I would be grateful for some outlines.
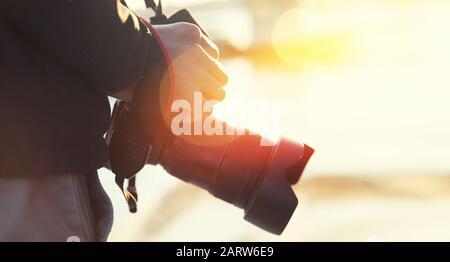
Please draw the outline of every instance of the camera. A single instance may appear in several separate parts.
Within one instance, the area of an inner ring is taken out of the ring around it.
[[[116,176],[116,182],[124,192],[132,213],[137,211],[137,194],[135,184],[135,176],[145,164],[161,165],[169,174],[207,190],[213,195],[244,210],[244,219],[269,232],[279,235],[283,232],[298,204],[298,200],[291,186],[298,182],[314,150],[306,145],[282,138],[277,143],[269,145],[262,143],[264,138],[247,130],[243,129],[233,135],[207,135],[203,134],[198,136],[174,135],[162,112],[155,110],[146,111],[145,106],[150,103],[158,105],[158,101],[141,101],[137,100],[130,104],[118,100],[114,107],[112,121],[106,139],[109,145],[110,157],[110,168]],[[197,24],[189,12],[185,8],[169,18],[163,17],[160,4],[157,12],[156,19],[152,19],[152,23],[162,23],[187,22]],[[123,186],[128,179],[128,187]],[[229,128],[227,124],[223,123],[224,128]],[[151,97],[159,97],[158,93]]]

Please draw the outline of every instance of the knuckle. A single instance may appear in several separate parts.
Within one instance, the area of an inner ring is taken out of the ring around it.
[[[218,58],[220,57],[220,50],[219,49],[215,44],[213,48],[215,57]]]
[[[188,35],[192,38],[190,39],[199,40],[201,37],[201,31],[199,27],[197,25],[185,22],[183,22],[183,26],[186,33]]]
[[[211,41],[207,41],[207,44],[211,53],[211,54],[214,58],[218,58],[219,56],[219,49],[215,43]]]
[[[229,76],[225,73],[224,74],[223,85],[224,85],[228,84],[229,80]]]
[[[197,58],[201,59],[205,58],[205,54],[201,47],[202,46],[196,45],[193,49],[194,56]]]

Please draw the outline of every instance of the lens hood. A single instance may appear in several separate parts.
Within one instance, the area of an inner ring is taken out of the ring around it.
[[[255,187],[248,202],[244,208],[245,212],[244,219],[257,226],[269,232],[280,235],[283,231],[288,223],[298,204],[298,200],[291,186],[298,181],[309,159],[315,150],[305,145],[295,143],[287,139],[281,139],[278,144],[274,146],[271,155],[266,164],[266,167],[263,174],[261,174],[260,180]]]

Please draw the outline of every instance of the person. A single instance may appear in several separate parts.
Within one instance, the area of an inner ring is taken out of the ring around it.
[[[112,225],[112,204],[98,181],[97,169],[105,166],[108,161],[108,150],[104,138],[111,112],[107,96],[111,96],[125,101],[132,101],[139,95],[136,90],[144,88],[169,88],[159,83],[152,83],[152,69],[162,64],[172,70],[174,99],[189,98],[196,91],[202,91],[210,98],[222,100],[225,94],[223,88],[228,78],[218,59],[219,53],[217,46],[207,38],[197,26],[186,23],[154,26],[146,24],[118,0],[83,1],[79,0],[38,0],[32,1],[4,0],[0,6],[0,86],[1,90],[0,105],[0,241],[106,241]]]

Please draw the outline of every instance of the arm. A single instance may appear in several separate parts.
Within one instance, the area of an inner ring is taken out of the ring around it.
[[[96,88],[100,88],[105,94],[127,101],[131,101],[136,87],[148,73],[148,68],[152,68],[163,60],[159,45],[164,45],[172,61],[165,61],[170,63],[174,71],[175,85],[175,99],[184,98],[189,99],[195,91],[202,91],[209,97],[221,100],[225,96],[222,87],[227,83],[227,78],[218,60],[218,49],[195,25],[184,23],[158,26],[154,26],[154,32],[160,35],[161,42],[157,43],[150,31],[131,11],[121,4],[119,0],[35,0],[31,1],[15,0],[3,0],[0,6],[0,14],[2,18],[38,45],[89,80]],[[160,86],[157,82],[152,86]]]
[[[114,0],[35,0],[31,1],[3,0],[0,6],[0,14],[10,25],[65,64],[77,71],[97,87],[110,94],[121,93],[140,79],[144,73],[146,63],[152,63],[146,59],[153,56],[152,52],[159,52],[159,50],[151,49],[149,43],[153,42],[151,35],[145,26],[140,23],[136,16],[118,1]]]

